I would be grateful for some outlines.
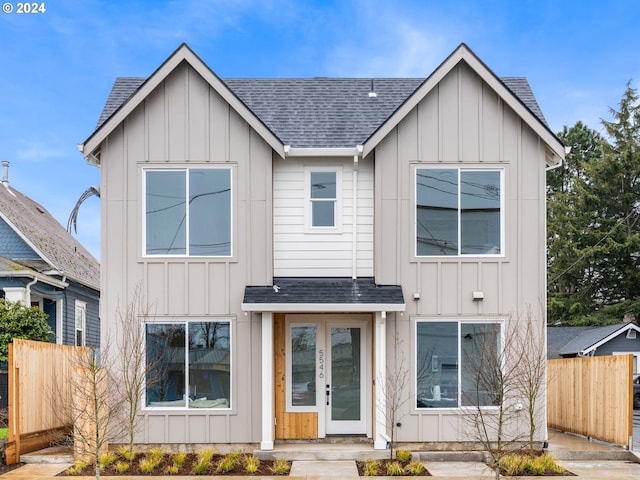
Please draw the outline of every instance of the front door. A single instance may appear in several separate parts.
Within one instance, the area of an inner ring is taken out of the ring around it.
[[[326,434],[366,434],[366,366],[365,362],[366,354],[366,324],[362,322],[351,322],[347,323],[330,321],[326,323],[325,339],[327,356],[325,391],[325,404]]]

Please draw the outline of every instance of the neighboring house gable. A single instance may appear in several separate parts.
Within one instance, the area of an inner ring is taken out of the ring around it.
[[[492,397],[474,386],[472,369],[464,365],[482,337],[496,340],[529,320],[545,325],[545,235],[545,169],[561,161],[565,148],[549,129],[525,78],[498,78],[463,44],[426,79],[220,79],[184,44],[147,79],[118,77],[95,130],[80,148],[88,161],[101,167],[103,232],[103,318],[113,319],[138,285],[154,311],[145,317],[145,345],[150,356],[161,364],[162,352],[171,352],[162,383],[146,391],[142,409],[145,425],[135,441],[169,443],[256,442],[269,450],[278,439],[318,439],[333,434],[366,435],[381,449],[387,445],[382,375],[403,355],[411,372],[402,414],[410,418],[397,433],[399,442],[466,442],[461,413],[463,405],[491,406]],[[103,334],[115,341],[112,321],[105,323]]]
[[[640,357],[640,327],[631,321],[617,324],[604,326],[572,327],[547,327],[548,358],[567,358],[632,353],[636,358],[634,365],[634,372],[638,373],[638,357]]]
[[[78,321],[78,328],[84,332],[82,339],[83,345],[98,346],[100,341],[99,324],[99,264],[86,249],[59,224],[47,210],[8,184],[8,163],[6,161],[4,179],[0,188],[0,291],[6,299],[38,306],[49,315],[49,322],[56,335],[55,343],[76,344],[76,301],[85,305],[84,325]]]

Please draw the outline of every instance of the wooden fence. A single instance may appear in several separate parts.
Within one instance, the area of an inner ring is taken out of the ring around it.
[[[15,339],[9,346],[9,360],[8,364],[9,378],[9,436],[5,452],[6,464],[19,463],[20,455],[46,447],[71,430],[71,419],[66,408],[72,400],[72,380],[79,352],[89,350],[84,347],[67,346],[19,339]]]
[[[548,362],[547,413],[548,427],[620,445],[629,446],[633,433],[633,387],[632,383],[633,367],[633,355],[615,355],[609,356],[552,360]]]

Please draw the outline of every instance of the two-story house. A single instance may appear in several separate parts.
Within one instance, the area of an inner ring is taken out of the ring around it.
[[[546,124],[525,78],[499,78],[463,44],[427,78],[405,79],[373,78],[221,79],[184,44],[147,78],[117,78],[95,130],[79,148],[88,162],[101,168],[102,226],[102,311],[104,339],[114,335],[111,319],[139,284],[151,309],[143,318],[149,383],[139,409],[145,423],[136,440],[141,443],[252,443],[269,450],[280,439],[321,439],[333,435],[358,435],[371,439],[376,448],[386,448],[389,431],[384,377],[402,363],[408,372],[397,439],[402,442],[468,442],[462,408],[474,403],[491,408],[491,400],[479,390],[467,360],[481,338],[491,336],[496,346],[508,322],[519,322],[528,308],[541,326],[545,321],[545,169],[561,161],[565,149]],[[536,440],[545,440],[543,424]]]

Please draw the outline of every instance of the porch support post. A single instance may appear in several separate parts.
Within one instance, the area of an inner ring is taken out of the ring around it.
[[[274,421],[273,398],[273,317],[272,312],[262,312],[262,358],[262,438],[260,446],[261,450],[273,450],[274,446],[273,436],[274,437],[273,427]]]
[[[384,383],[386,382],[386,312],[382,311],[375,314],[375,397],[375,431],[374,448],[381,450],[386,449],[388,443],[386,413],[386,403]]]

